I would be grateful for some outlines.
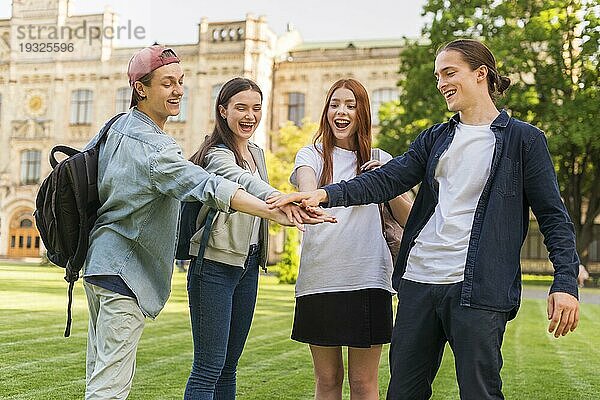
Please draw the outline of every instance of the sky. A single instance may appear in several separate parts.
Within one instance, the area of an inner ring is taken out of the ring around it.
[[[71,15],[102,13],[106,5],[119,15],[118,25],[125,26],[130,19],[132,26],[143,26],[145,31],[145,39],[140,43],[140,39],[120,40],[116,46],[141,46],[155,41],[167,44],[196,43],[197,37],[197,26],[203,16],[208,18],[208,22],[243,20],[247,13],[266,16],[269,26],[275,33],[280,34],[284,32],[288,23],[292,24],[301,34],[305,42],[368,39],[391,39],[406,36],[410,38],[418,37],[425,21],[421,14],[422,8],[426,0],[300,0],[233,0],[217,1],[195,0],[71,0]],[[0,0],[0,19],[11,18],[11,0]]]

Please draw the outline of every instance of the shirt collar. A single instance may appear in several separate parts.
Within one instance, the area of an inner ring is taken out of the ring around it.
[[[137,106],[133,106],[131,110],[132,115],[137,118],[150,125],[154,128],[160,132],[163,132],[163,130],[146,114],[138,109]]]
[[[506,128],[509,122],[510,118],[506,110],[502,109],[497,117],[491,122],[490,126],[498,128]],[[460,114],[456,113],[450,118],[449,122],[455,126],[460,122]]]

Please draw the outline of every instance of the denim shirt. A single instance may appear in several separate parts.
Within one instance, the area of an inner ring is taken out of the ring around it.
[[[181,150],[173,138],[167,135],[145,114],[135,108],[112,124],[105,142],[100,146],[98,172],[98,189],[101,206],[98,212],[98,218],[90,236],[90,245],[84,269],[84,277],[99,275],[118,275],[133,292],[144,315],[155,318],[169,298],[174,258],[179,208],[179,201],[192,201],[199,200],[223,211],[229,211],[230,199],[241,186],[223,178],[209,173],[183,158]],[[97,135],[86,147],[92,147],[97,141]]]
[[[563,292],[579,297],[576,280],[579,261],[576,251],[574,228],[561,198],[554,168],[543,132],[531,125],[510,117],[504,110],[490,125],[496,139],[490,174],[476,207],[467,254],[461,296],[461,305],[510,313],[511,318],[515,316],[520,304],[521,280],[520,251],[528,230],[530,207],[537,219],[555,271],[550,293]],[[329,201],[328,206],[348,206],[388,201],[420,183],[420,187],[406,225],[392,279],[393,286],[397,291],[405,270],[409,253],[418,235],[432,215],[438,202],[438,184],[435,178],[435,171],[440,157],[452,142],[459,117],[458,113],[445,123],[435,125],[422,132],[410,146],[408,151],[375,170],[364,173],[349,181],[325,186]]]

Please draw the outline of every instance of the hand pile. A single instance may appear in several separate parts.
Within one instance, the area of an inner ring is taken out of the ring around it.
[[[314,225],[326,222],[333,223],[337,223],[336,218],[325,212],[319,205],[322,194],[320,193],[313,198],[316,192],[326,192],[323,190],[318,190],[311,192],[303,192],[287,194],[281,194],[270,197],[266,200],[268,207],[276,213],[274,220],[279,223],[286,226],[296,226],[299,230],[304,231],[304,224]]]

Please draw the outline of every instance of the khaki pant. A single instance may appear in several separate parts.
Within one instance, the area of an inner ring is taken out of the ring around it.
[[[88,301],[89,313],[89,323],[86,362],[86,400],[107,399],[126,399],[130,391],[135,370],[135,363],[137,347],[145,324],[145,319],[135,299],[88,283],[84,281],[84,287]]]

